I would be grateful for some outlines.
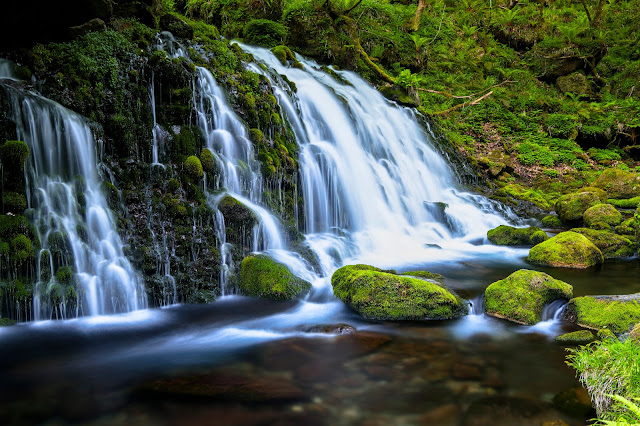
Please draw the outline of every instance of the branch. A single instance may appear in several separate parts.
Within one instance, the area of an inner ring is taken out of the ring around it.
[[[447,92],[421,88],[417,88],[417,90],[430,93],[439,94],[443,95],[450,98],[459,99],[471,99],[494,88],[502,86],[506,84],[514,83],[515,81],[510,80],[506,80],[502,82],[489,87],[479,92],[470,95],[462,96],[457,96]]]
[[[354,5],[345,11],[344,10],[343,15],[347,15],[354,9],[362,2],[362,0],[358,0]]]
[[[471,102],[467,103],[462,103],[454,106],[444,111],[438,112],[431,115],[444,115],[449,113],[460,108],[467,106],[471,106],[476,105],[491,95],[492,95],[493,91],[491,91]]]
[[[589,11],[587,6],[585,2],[585,0],[581,0],[581,4],[582,4],[585,10],[590,26],[592,25],[592,19]]]

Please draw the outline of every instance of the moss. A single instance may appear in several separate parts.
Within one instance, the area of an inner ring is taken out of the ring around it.
[[[466,314],[469,306],[459,297],[441,286],[428,281],[389,273],[368,265],[350,265],[338,269],[332,276],[333,293],[352,309],[365,318],[385,320],[415,320],[456,318]]]
[[[27,202],[25,196],[19,193],[13,192],[4,192],[2,195],[2,202],[4,206],[4,210],[7,212],[18,213],[23,213],[27,206]]]
[[[183,164],[184,169],[188,176],[193,179],[200,180],[203,176],[203,167],[201,162],[199,158],[195,156],[189,156]]]
[[[566,333],[555,338],[555,341],[563,344],[570,345],[582,345],[590,343],[595,340],[594,336],[592,332],[588,330],[581,330],[573,332]]]
[[[210,175],[215,169],[215,160],[212,152],[208,148],[205,148],[201,151],[200,158],[203,170]]]
[[[612,204],[596,204],[585,211],[583,215],[583,220],[588,227],[597,222],[604,223],[611,226],[616,226],[620,224],[622,220],[622,215]]]
[[[444,283],[445,278],[444,276],[440,274],[427,271],[408,271],[401,274],[402,275],[421,278],[425,279],[432,280],[442,283]]]
[[[545,216],[542,220],[542,225],[548,228],[551,228],[558,229],[563,227],[562,221],[560,220],[558,216],[554,215],[548,215],[550,216]]]
[[[533,247],[530,251],[527,259],[530,263],[545,266],[584,269],[602,263],[604,259],[602,254],[598,248],[588,239],[584,236],[575,232],[563,232],[548,240]]]
[[[108,205],[112,210],[118,210],[119,204],[120,204],[119,191],[112,183],[107,181],[102,181],[101,186],[102,192],[105,194]]]
[[[23,234],[20,234],[11,240],[11,257],[13,261],[19,265],[34,258],[34,252],[32,243],[30,239]]]
[[[289,269],[284,265],[265,255],[251,255],[242,260],[241,264],[239,286],[241,293],[245,295],[275,300],[289,300],[301,296],[311,289],[311,284],[293,275]]]
[[[513,183],[504,186],[497,191],[496,191],[495,195],[502,200],[513,203],[513,198],[523,200],[531,203],[543,209],[547,210],[551,209],[552,205],[549,201],[549,197],[544,195],[535,189],[527,188],[519,184]]]
[[[628,332],[631,327],[640,322],[640,302],[633,296],[626,300],[616,296],[585,296],[576,298],[570,300],[565,312],[565,316],[582,327],[593,329],[601,329],[606,328],[617,334]]]
[[[271,51],[281,63],[283,66],[287,66],[291,62],[293,66],[300,68],[301,64],[297,60],[295,56],[291,50],[286,46],[281,45],[272,48]]]
[[[600,251],[605,259],[624,258],[633,256],[635,253],[638,245],[626,237],[608,232],[585,228],[575,228],[570,231],[586,236]]]
[[[522,269],[515,272],[504,279],[493,283],[485,289],[485,313],[521,324],[533,325],[541,320],[544,306],[552,301],[560,299],[570,299],[572,295],[572,286],[562,281],[555,279],[547,274],[536,271]]]
[[[170,192],[176,192],[180,187],[180,182],[178,179],[172,178],[167,182],[167,190]]]
[[[606,192],[610,198],[628,199],[640,196],[640,174],[630,172],[615,168],[608,168],[602,172],[600,176],[594,181],[593,186],[600,188],[606,191]]]
[[[628,199],[611,199],[607,200],[608,203],[618,208],[629,209],[633,209],[637,208],[640,204],[640,196],[636,197],[635,197]]]
[[[499,245],[515,246],[518,245],[535,245],[541,243],[549,238],[544,231],[537,227],[521,228],[517,228],[504,225],[499,225],[501,226],[488,231],[487,237],[492,244]]]
[[[639,228],[638,220],[634,218],[630,218],[621,223],[620,225],[615,227],[615,232],[618,234],[628,236],[635,240],[636,238],[636,234]]]
[[[74,273],[71,267],[67,266],[63,266],[57,269],[55,276],[56,276],[56,281],[61,284],[68,285],[72,283],[74,277]]]
[[[20,192],[24,191],[24,170],[26,159],[28,158],[30,151],[26,143],[12,140],[4,143],[0,148],[0,161],[3,167],[2,181],[5,190]]]
[[[225,219],[225,224],[229,227],[239,230],[240,228],[251,229],[254,225],[258,223],[258,219],[254,212],[242,203],[229,195],[225,195],[218,203],[218,209],[223,215]]]
[[[585,211],[589,208],[595,205],[600,204],[607,198],[605,192],[600,189],[588,188],[582,188],[580,191],[565,195],[559,198],[555,204],[555,209],[558,216],[564,223],[569,223],[581,221]]]
[[[7,318],[1,318],[0,321],[0,327],[11,326],[16,324],[17,323],[15,320]]]
[[[243,34],[245,41],[251,44],[255,44],[267,47],[274,47],[282,44],[287,39],[288,33],[288,28],[279,23],[266,19],[255,19],[248,22],[243,29]]]
[[[597,336],[598,340],[614,340],[614,341],[618,340],[616,336],[612,331],[607,328],[604,328],[597,331]]]

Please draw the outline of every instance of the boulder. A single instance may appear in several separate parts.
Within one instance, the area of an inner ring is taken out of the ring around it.
[[[542,220],[542,224],[544,227],[558,229],[563,227],[563,224],[559,217],[555,215],[548,215],[550,216],[545,216]]]
[[[604,258],[600,250],[585,236],[575,232],[568,231],[563,232],[548,240],[533,247],[530,251],[526,260],[533,264],[545,266],[584,269],[602,263]]]
[[[492,244],[499,245],[513,246],[520,245],[528,245],[533,246],[545,241],[549,238],[544,231],[537,227],[519,228],[503,225],[501,225],[496,228],[488,231],[487,237]]]
[[[564,312],[564,319],[574,322],[581,327],[598,330],[606,328],[617,334],[628,332],[631,327],[640,322],[640,293],[628,295],[598,296],[590,296],[578,297],[570,300]]]
[[[572,296],[572,286],[562,281],[555,279],[546,273],[530,270],[522,269],[515,272],[504,279],[493,283],[486,288],[485,293],[484,305],[486,314],[521,324],[532,325],[542,320],[543,307],[557,299],[565,299],[569,300]]]
[[[229,195],[225,195],[219,202],[217,207],[224,217],[227,226],[231,226],[237,229],[242,228],[251,229],[258,221],[256,214],[250,209],[242,203]]]
[[[420,106],[420,100],[417,94],[411,93],[406,89],[395,85],[390,86],[384,86],[379,89],[381,94],[387,98],[398,103],[398,104],[409,107],[416,107],[416,108]]]
[[[586,225],[590,227],[597,223],[603,223],[612,226],[618,226],[622,221],[622,215],[612,204],[596,204],[585,211],[583,215],[583,219]]]
[[[259,297],[274,300],[288,300],[299,297],[308,292],[311,288],[311,284],[297,277],[284,265],[265,255],[251,255],[242,260],[240,271],[239,288],[242,294],[249,296]]]
[[[383,320],[419,320],[456,318],[468,314],[468,306],[465,301],[442,286],[433,282],[390,273],[368,265],[348,265],[337,270],[332,277],[332,283],[334,294],[353,310],[365,318]]]
[[[590,343],[595,340],[593,333],[589,330],[581,330],[573,332],[566,333],[555,338],[556,342],[568,345],[582,345]]]
[[[640,342],[640,323],[639,323],[635,325],[630,332],[629,338],[636,342]]]
[[[192,27],[187,23],[183,20],[176,16],[171,14],[166,14],[161,16],[159,21],[160,27],[163,31],[167,31],[173,34],[174,36],[185,39],[192,39],[194,32]]]
[[[607,195],[602,189],[586,187],[576,192],[564,195],[559,198],[555,204],[555,210],[561,221],[565,223],[578,222],[582,220],[582,217],[585,211],[590,207],[603,202],[607,199]]]
[[[575,95],[591,95],[591,89],[588,81],[586,77],[583,73],[575,72],[568,75],[557,77],[556,84],[559,90],[563,93],[571,93]]]
[[[618,208],[627,209],[636,209],[640,204],[640,196],[627,199],[609,199],[607,202]]]
[[[593,184],[593,186],[604,190],[610,198],[621,199],[628,199],[640,196],[640,174],[626,171],[614,168],[608,168],[603,171]]]
[[[585,228],[575,228],[570,231],[573,232],[578,233],[589,239],[601,252],[604,258],[605,259],[624,258],[633,256],[636,252],[637,246],[632,240],[621,235],[617,235],[610,232]]]

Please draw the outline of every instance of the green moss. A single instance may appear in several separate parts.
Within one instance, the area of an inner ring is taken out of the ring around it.
[[[239,286],[241,293],[245,295],[275,300],[288,300],[299,297],[310,290],[311,284],[293,275],[286,266],[265,255],[251,255],[242,260],[241,264]]]
[[[264,141],[264,135],[262,131],[260,130],[255,128],[251,128],[250,130],[249,128],[249,135],[250,139],[254,144],[258,144]]]
[[[432,280],[442,283],[444,283],[445,278],[444,276],[440,274],[427,271],[408,271],[401,274],[402,275],[421,278],[425,279]]]
[[[71,267],[67,266],[61,266],[56,272],[56,281],[61,284],[68,285],[72,283],[74,277],[74,273]]]
[[[610,199],[606,202],[618,208],[629,209],[633,209],[637,208],[640,204],[640,196],[635,197],[628,199]]]
[[[563,232],[548,240],[533,247],[530,251],[527,260],[531,263],[546,266],[584,269],[602,263],[604,259],[602,254],[598,248],[588,239],[584,236],[575,232]]]
[[[545,216],[542,220],[542,225],[548,228],[551,228],[558,229],[563,227],[562,221],[560,220],[558,216],[554,215],[548,215],[550,216]]]
[[[120,202],[119,193],[118,189],[110,182],[106,181],[102,181],[101,188],[106,197],[107,202],[109,207],[113,210],[118,210]]]
[[[293,66],[301,67],[295,56],[291,50],[286,46],[281,45],[272,48],[271,51],[281,63],[283,66],[287,66],[291,60]]]
[[[16,324],[17,322],[14,320],[7,318],[1,318],[0,321],[0,327],[11,326]]]
[[[29,147],[23,141],[6,141],[0,148],[0,161],[3,167],[2,182],[5,190],[20,192],[24,191],[24,172],[25,164],[30,152]]]
[[[180,187],[180,182],[178,179],[172,178],[167,182],[167,188],[169,192],[173,192],[177,191]]]
[[[370,319],[393,320],[413,320],[457,318],[468,313],[468,306],[462,299],[441,286],[428,281],[387,273],[377,268],[366,265],[350,265],[338,269],[332,276],[333,293],[352,309],[364,317]]]
[[[572,286],[562,281],[555,279],[547,274],[536,271],[522,269],[515,272],[504,279],[491,284],[485,291],[485,313],[494,316],[523,324],[532,325],[542,320],[543,307],[552,301],[560,299],[570,299],[572,295]]]
[[[544,231],[537,227],[521,228],[517,228],[500,224],[500,226],[487,232],[487,237],[492,244],[499,245],[515,246],[518,245],[535,245],[541,243],[549,238]]]
[[[30,239],[23,234],[20,234],[11,240],[11,257],[13,261],[19,265],[31,260],[34,258],[34,252],[32,243]]]
[[[267,47],[274,47],[280,45],[287,40],[288,32],[287,27],[279,23],[266,19],[255,19],[248,22],[243,29],[243,35],[246,42]]]
[[[600,329],[607,328],[616,334],[628,332],[631,328],[640,321],[640,304],[638,300],[634,298],[627,300],[620,299],[615,296],[585,296],[572,299],[568,305],[565,315],[573,320],[579,325],[586,328],[595,329]]]
[[[593,186],[600,188],[606,191],[609,198],[627,199],[640,196],[640,174],[626,171],[615,168],[610,168],[603,171],[593,184]]]
[[[254,212],[238,200],[229,195],[225,195],[218,203],[218,209],[224,216],[227,227],[235,229],[238,233],[242,229],[248,230],[252,229],[254,225],[258,223],[258,219]]]
[[[604,340],[604,341],[608,340],[612,341],[616,341],[618,340],[616,336],[612,331],[607,328],[604,328],[597,331],[597,336],[598,340]]]
[[[583,188],[579,191],[574,193],[567,194],[559,198],[555,204],[555,209],[558,216],[564,223],[570,223],[582,220],[583,214],[588,208],[601,203],[607,198],[606,193],[600,189],[588,188]]]
[[[624,236],[614,234],[610,232],[584,228],[575,228],[570,230],[585,236],[600,250],[605,259],[624,258],[633,256],[635,253],[637,248],[637,244]]]
[[[551,209],[552,206],[549,201],[549,197],[534,189],[528,188],[516,183],[512,183],[504,186],[497,191],[495,195],[502,200],[503,199],[507,203],[513,199],[513,198],[529,202],[543,209],[547,210]]]
[[[189,156],[183,164],[184,169],[187,174],[193,179],[200,180],[203,176],[203,167],[199,158],[195,156]]]
[[[215,168],[215,160],[212,152],[209,149],[205,148],[201,151],[200,158],[201,163],[204,171],[209,174],[213,172]]]
[[[583,215],[583,219],[586,225],[590,227],[593,224],[597,222],[604,223],[610,226],[616,226],[620,224],[622,220],[622,215],[612,204],[596,204],[585,211]]]
[[[595,340],[594,336],[592,332],[588,330],[581,330],[573,332],[564,334],[556,337],[555,340],[557,342],[568,345],[582,345],[590,343]]]
[[[2,195],[2,201],[4,205],[4,210],[8,212],[17,213],[23,213],[27,206],[27,202],[25,196],[19,193],[11,192],[4,192]]]

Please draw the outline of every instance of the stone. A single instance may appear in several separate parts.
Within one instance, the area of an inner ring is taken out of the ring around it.
[[[353,310],[365,318],[383,320],[416,320],[457,318],[468,313],[468,306],[465,301],[442,286],[433,282],[399,275],[366,265],[348,265],[337,270],[332,277],[332,283],[334,294]]]
[[[311,288],[311,284],[295,276],[285,265],[278,262],[266,255],[249,255],[242,260],[240,271],[240,277],[238,285],[241,293],[248,296],[259,297],[274,300],[289,300],[300,297],[308,292]]]
[[[640,322],[640,293],[628,295],[587,296],[579,297],[570,300],[563,314],[564,319],[575,323],[581,327],[596,330],[598,330],[606,328],[617,334],[625,333],[629,331],[631,327]]]
[[[581,222],[584,212],[590,207],[606,201],[607,195],[602,189],[587,187],[575,192],[561,196],[555,203],[555,210],[558,216],[563,223]]]
[[[571,299],[573,289],[571,285],[556,279],[545,273],[531,270],[522,269],[515,272],[504,279],[493,283],[486,288],[485,292],[484,305],[486,314],[521,324],[532,325],[542,320],[542,314],[545,305],[559,299]]]
[[[640,342],[640,323],[639,323],[635,325],[630,332],[629,338],[637,342]]]
[[[581,330],[569,333],[566,333],[556,337],[555,341],[562,344],[571,345],[582,345],[590,343],[595,340],[594,336],[592,332],[588,330]]]
[[[604,223],[611,226],[618,226],[622,221],[622,215],[612,204],[596,204],[585,211],[583,215],[583,219],[586,225],[590,227],[593,224],[597,222]]]
[[[590,397],[587,391],[582,387],[576,387],[559,393],[555,395],[552,402],[555,407],[561,411],[570,415],[578,417],[587,417],[595,414],[595,411],[592,405]]]
[[[69,31],[71,38],[75,38],[91,32],[105,31],[107,28],[105,23],[102,19],[98,18],[94,18],[81,25],[77,26],[70,27]]]
[[[550,216],[545,216],[542,220],[542,225],[548,228],[558,229],[563,227],[563,224],[559,217],[555,215],[548,215]]]
[[[640,196],[640,174],[626,171],[614,168],[606,168],[594,182],[592,186],[603,189],[607,193],[609,198],[618,199],[628,199]]]
[[[171,14],[165,14],[161,16],[159,22],[161,30],[170,32],[175,36],[179,38],[188,39],[192,39],[194,34],[193,29],[190,25],[183,20],[176,16]]]
[[[533,246],[545,241],[549,238],[544,231],[537,227],[517,228],[505,225],[501,225],[487,232],[487,237],[492,244],[499,245],[513,246],[522,245],[528,245]]]
[[[575,95],[590,95],[591,89],[589,82],[584,74],[579,72],[575,72],[568,75],[557,77],[556,84],[559,90],[563,93],[571,93]]]
[[[601,252],[605,260],[606,259],[625,258],[633,256],[635,253],[637,248],[637,244],[625,236],[614,234],[610,232],[585,228],[575,228],[570,230],[573,232],[578,233],[589,239]]]
[[[576,232],[566,231],[546,241],[535,246],[530,250],[527,261],[533,264],[544,266],[583,269],[602,263],[604,258],[600,250],[586,237]]]
[[[420,102],[419,97],[415,94],[411,94],[405,89],[401,87],[393,85],[394,86],[384,86],[379,89],[381,94],[387,98],[401,105],[416,108],[420,106]]]

